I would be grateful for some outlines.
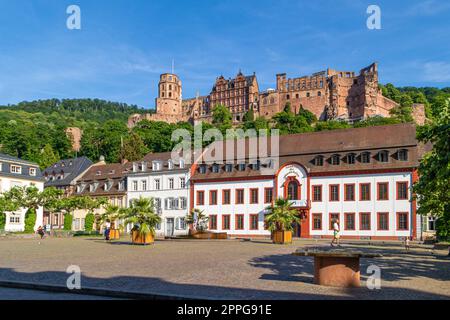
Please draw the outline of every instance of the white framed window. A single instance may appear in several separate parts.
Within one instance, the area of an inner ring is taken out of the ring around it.
[[[29,171],[29,175],[32,176],[36,176],[36,168],[30,168]]]
[[[147,189],[147,181],[146,180],[142,180],[141,183],[143,192],[144,191],[148,190]]]
[[[186,209],[187,207],[187,198],[183,197],[181,198],[180,199],[180,208],[182,209]]]
[[[20,215],[18,214],[12,213],[9,218],[9,222],[12,224],[20,224]]]
[[[152,169],[153,171],[157,171],[161,170],[161,165],[159,161],[153,161],[152,165]]]
[[[169,178],[169,189],[174,189],[174,179],[173,178]]]
[[[132,182],[133,190],[134,191],[138,191],[138,181],[134,181]]]
[[[17,165],[11,165],[10,168],[11,173],[17,174],[21,174],[22,172],[22,167]]]
[[[170,160],[168,162],[168,169],[171,170],[174,168],[173,162],[174,161]]]
[[[184,169],[185,167],[185,163],[184,159],[180,159],[179,161],[179,165],[180,169]]]
[[[0,161],[0,171],[2,171],[2,165],[3,165]]]
[[[160,179],[155,179],[155,190],[160,190],[161,188]]]
[[[182,188],[182,189],[186,188],[186,179],[183,177],[181,177],[180,180],[180,188]]]

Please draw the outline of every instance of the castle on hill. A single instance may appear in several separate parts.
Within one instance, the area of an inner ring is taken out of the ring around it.
[[[270,89],[260,92],[256,74],[244,75],[240,70],[235,78],[226,79],[222,76],[217,78],[209,95],[186,99],[182,99],[182,82],[176,74],[168,73],[161,75],[158,87],[158,96],[155,103],[156,107],[156,112],[152,114],[136,114],[129,117],[128,126],[133,127],[141,120],[161,121],[170,123],[185,122],[190,122],[194,124],[201,122],[212,122],[212,109],[217,105],[224,105],[230,109],[234,125],[242,122],[245,114],[252,108],[256,117],[260,116],[270,118],[283,110],[289,102],[292,111],[296,113],[302,108],[315,114],[319,120],[342,120],[353,122],[366,119],[375,116],[389,117],[392,109],[398,106],[396,102],[383,96],[378,84],[378,64],[374,63],[369,66],[360,70],[358,74],[352,71],[340,71],[329,69],[306,76],[288,79],[285,73],[276,75],[276,89]],[[413,105],[413,115],[418,123],[423,122],[425,118],[423,105]]]

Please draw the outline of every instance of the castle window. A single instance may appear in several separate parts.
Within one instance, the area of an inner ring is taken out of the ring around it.
[[[361,162],[364,163],[370,163],[370,157],[371,159],[370,152],[363,152],[361,155]]]
[[[308,91],[306,94],[306,97],[310,97],[310,93]]]
[[[226,164],[225,169],[226,172],[232,172],[233,167],[232,164]]]
[[[212,168],[212,172],[215,173],[219,173],[219,165],[217,164],[213,164]]]
[[[389,162],[389,152],[385,150],[378,152],[378,161],[381,162]]]
[[[339,165],[340,163],[340,155],[336,154],[332,156],[331,159],[331,164],[334,165]]]
[[[358,84],[358,80],[356,79],[354,79],[353,82],[354,85],[357,85]]]
[[[165,93],[163,92],[162,91],[161,95],[164,99],[165,96]]]
[[[290,95],[288,95],[290,94],[286,95],[286,99],[289,100],[290,99]]]
[[[321,95],[321,91],[318,91],[318,95],[320,98]]]
[[[299,94],[296,94],[296,99],[299,99]]]
[[[407,161],[408,159],[408,150],[404,149],[402,149],[398,151],[398,160],[401,161]]]
[[[206,172],[206,165],[202,165],[199,167],[199,171],[201,174],[205,174]]]

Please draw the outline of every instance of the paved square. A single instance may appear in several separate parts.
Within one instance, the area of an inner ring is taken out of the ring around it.
[[[290,254],[300,247],[315,242],[311,240],[296,240],[293,245],[282,246],[263,241],[256,242],[175,240],[157,241],[155,245],[143,247],[129,245],[126,239],[118,243],[106,243],[101,239],[80,238],[66,239],[43,239],[43,241],[19,239],[0,239],[0,280],[16,280],[65,286],[68,275],[64,273],[69,265],[78,265],[82,272],[82,286],[87,287],[149,293],[172,294],[190,297],[221,299],[450,299],[450,259],[443,256],[444,252],[433,255],[426,246],[416,247],[407,255],[400,244],[376,244],[371,246],[355,243],[343,245],[347,247],[381,252],[385,257],[374,259],[362,259],[361,277],[364,286],[367,278],[366,268],[373,263],[381,268],[382,290],[370,290],[365,287],[354,289],[345,289],[322,287],[313,284],[313,260],[309,257],[297,257]]]

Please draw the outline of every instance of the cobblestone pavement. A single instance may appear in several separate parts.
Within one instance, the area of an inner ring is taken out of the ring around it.
[[[424,246],[415,246],[410,253],[405,253],[400,244],[379,244],[346,243],[344,247],[383,253],[383,258],[361,260],[362,289],[346,289],[323,287],[313,284],[313,260],[309,257],[298,257],[290,254],[300,247],[317,243],[313,241],[299,240],[288,246],[274,245],[266,241],[244,242],[233,240],[224,241],[178,240],[157,241],[155,245],[143,247],[130,245],[127,238],[115,243],[106,243],[100,239],[77,238],[69,239],[48,239],[41,241],[33,239],[0,239],[0,280],[12,280],[51,284],[65,286],[68,275],[65,271],[71,265],[80,266],[82,273],[82,286],[136,292],[179,295],[189,297],[221,299],[450,299],[450,261],[442,251],[432,254],[430,249]],[[374,264],[381,268],[382,287],[379,291],[366,289],[367,266]]]

